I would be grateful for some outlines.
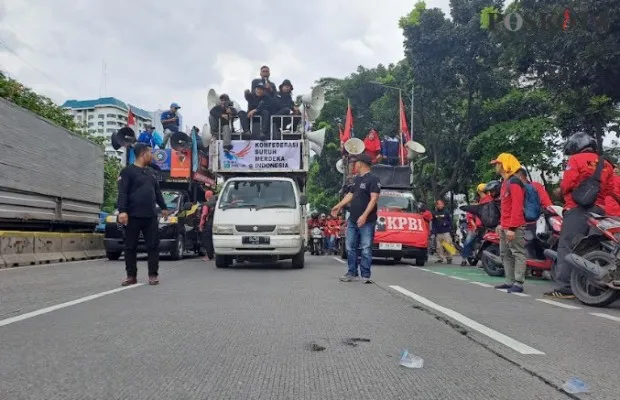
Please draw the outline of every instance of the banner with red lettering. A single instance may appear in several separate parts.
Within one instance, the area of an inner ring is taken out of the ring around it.
[[[428,248],[429,227],[427,223],[420,214],[394,211],[379,211],[374,240],[375,243],[393,243],[420,248]]]

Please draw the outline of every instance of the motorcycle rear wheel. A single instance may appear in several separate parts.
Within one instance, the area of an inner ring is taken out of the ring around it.
[[[485,270],[489,276],[502,277],[505,275],[503,265],[498,264],[493,261],[488,257],[483,254],[482,259],[482,264]],[[492,244],[487,247],[484,250],[488,251],[496,255],[500,255],[499,249],[499,245]]]
[[[592,285],[585,275],[573,267],[571,275],[570,282],[573,293],[580,302],[586,305],[594,307],[605,307],[611,304],[620,298],[620,291],[609,288],[607,289]],[[585,259],[591,262],[596,263],[603,267],[615,264],[615,258],[609,253],[602,251],[594,251],[581,256]]]

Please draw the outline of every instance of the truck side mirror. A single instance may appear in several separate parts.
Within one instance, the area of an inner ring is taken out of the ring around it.
[[[191,210],[192,206],[192,203],[191,202],[187,202],[183,204],[183,211],[187,211]]]
[[[299,203],[302,207],[303,206],[307,205],[307,196],[305,194],[301,194],[300,196]]]

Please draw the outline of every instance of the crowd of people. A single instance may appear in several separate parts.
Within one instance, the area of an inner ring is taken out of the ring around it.
[[[315,213],[310,216],[307,222],[308,231],[310,236],[314,228],[319,228],[322,234],[322,248],[329,254],[337,254],[340,244],[340,239],[344,236],[346,225],[342,213],[335,216],[328,214],[321,214]],[[311,237],[309,237],[308,242],[310,247]]]

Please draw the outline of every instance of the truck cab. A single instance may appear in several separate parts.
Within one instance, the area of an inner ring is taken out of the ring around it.
[[[280,260],[292,259],[292,268],[303,269],[306,244],[306,208],[305,183],[310,161],[309,152],[309,141],[299,135],[290,139],[283,135],[282,140],[232,140],[232,150],[224,151],[222,140],[213,140],[210,146],[210,167],[224,182],[217,201],[213,222],[213,239],[216,268],[228,268],[235,262],[276,262]]]

